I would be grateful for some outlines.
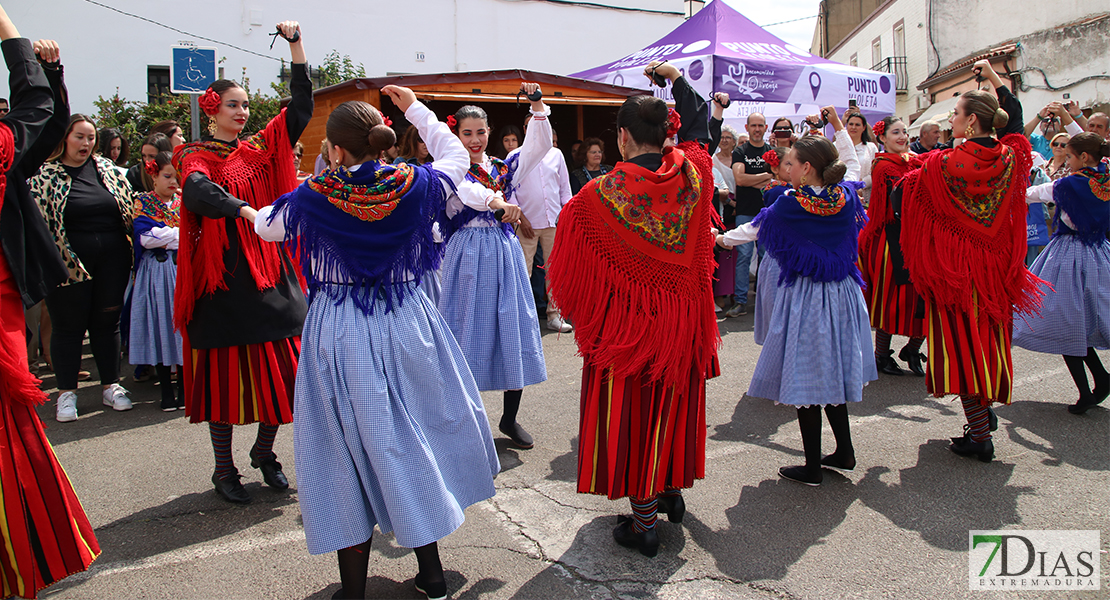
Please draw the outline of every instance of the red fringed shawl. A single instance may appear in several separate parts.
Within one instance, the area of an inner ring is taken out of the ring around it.
[[[1028,271],[1024,263],[1027,247],[1025,196],[1031,167],[1031,146],[1025,137],[1011,133],[992,149],[970,140],[954,149],[931,153],[924,158],[924,165],[907,176],[903,202],[901,239],[906,265],[916,290],[937,305],[971,313],[974,305],[994,323],[1009,322],[1013,310],[1027,314],[1038,310],[1043,293],[1039,288],[1043,282]]]
[[[37,405],[46,401],[46,396],[39,387],[41,382],[29,372],[25,350],[26,341],[21,330],[14,336],[8,336],[0,330],[0,397],[28,405]],[[4,124],[0,122],[0,207],[2,207],[7,184],[6,175],[13,165],[14,157],[14,137],[12,131]],[[17,306],[0,306],[0,310],[7,314],[23,315],[23,306],[18,294],[13,294],[14,302]],[[9,267],[6,262],[6,257],[0,251],[0,281],[10,277]],[[15,288],[14,279],[7,283]]]
[[[872,167],[872,187],[868,209],[868,222],[859,235],[859,250],[861,255],[869,254],[869,249],[878,239],[888,224],[894,221],[894,213],[889,201],[889,196],[892,185],[912,170],[920,168],[923,163],[921,157],[884,152],[875,154]]]
[[[236,149],[219,142],[195,142],[178,147],[174,153],[173,162],[183,182],[192,172],[201,173],[235,197],[247,202],[256,210],[270,204],[280,196],[296,188],[296,174],[286,125],[285,108],[259,133],[240,141]],[[175,325],[182,330],[190,322],[196,300],[219,289],[228,289],[224,280],[226,273],[223,254],[229,247],[225,219],[212,219],[195,214],[182,207],[180,213],[180,245],[177,286],[175,296]],[[261,241],[254,233],[252,224],[247,219],[237,219],[238,241],[259,291],[274,287],[281,275],[281,249],[278,244]]]
[[[692,141],[664,150],[662,167],[654,173],[629,162],[619,163],[612,172],[589,182],[563,209],[546,274],[554,301],[574,324],[579,353],[587,364],[602,368],[612,367],[614,377],[634,376],[647,368],[650,378],[670,384],[689,379],[691,371],[705,373],[714,359],[720,339],[713,309],[711,278],[714,270],[713,239],[710,229],[713,192],[711,159],[703,148]]]

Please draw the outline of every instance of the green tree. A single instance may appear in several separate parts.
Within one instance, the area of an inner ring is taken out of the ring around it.
[[[319,75],[319,82],[322,88],[333,85],[352,79],[362,78],[366,76],[364,67],[362,63],[355,64],[349,55],[341,55],[334,48],[325,58],[322,64],[317,71]]]

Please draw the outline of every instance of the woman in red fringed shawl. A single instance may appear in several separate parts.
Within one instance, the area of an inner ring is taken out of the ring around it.
[[[895,214],[890,201],[891,192],[902,177],[922,164],[921,159],[909,153],[909,136],[904,122],[897,117],[889,116],[876,123],[873,130],[885,150],[874,156],[871,175],[872,187],[868,209],[868,223],[860,233],[859,242],[860,265],[871,323],[875,330],[875,358],[878,371],[892,375],[905,374],[895,361],[891,347],[891,335],[907,336],[911,339],[899,353],[899,359],[908,363],[911,371],[918,376],[925,376],[920,349],[925,337],[924,320],[919,312],[920,297],[914,288],[905,269],[900,239],[901,221]]]
[[[1022,107],[985,60],[973,68],[988,77],[998,96],[979,90],[961,94],[951,121],[955,136],[966,140],[956,148],[927,154],[922,167],[907,176],[904,186],[901,239],[907,268],[916,290],[924,297],[927,324],[928,352],[927,388],[935,397],[959,393],[968,422],[963,436],[952,438],[951,450],[962,456],[974,456],[989,463],[995,455],[990,431],[997,426],[990,404],[1011,402],[1013,373],[1011,355],[1013,311],[1028,313],[1036,311],[1043,296],[1038,280],[1023,265],[1027,249],[1025,197],[1031,163],[1031,147],[1022,133]]]
[[[209,118],[212,137],[176,148],[173,162],[183,180],[177,286],[174,300],[176,325],[183,335],[185,407],[191,422],[209,422],[216,464],[212,480],[219,495],[230,502],[250,503],[231,455],[232,425],[259,423],[258,435],[250,454],[252,467],[261,469],[264,481],[278,491],[289,486],[272,449],[278,426],[292,421],[294,386],[300,336],[307,307],[293,264],[278,244],[262,241],[253,234],[253,222],[258,210],[296,187],[292,148],[313,114],[313,98],[297,22],[283,22],[277,27],[290,44],[292,55],[291,102],[257,134],[242,140],[238,138],[250,113],[247,93],[233,81],[221,80],[214,82],[199,102]]]
[[[660,543],[654,526],[658,509],[667,512],[671,522],[681,522],[685,509],[680,491],[705,475],[705,380],[720,374],[717,359],[718,334],[712,297],[713,241],[711,234],[712,194],[711,159],[702,144],[709,140],[707,106],[673,65],[652,62],[647,69],[672,81],[678,115],[669,118],[665,102],[651,96],[630,97],[617,113],[618,143],[623,159],[611,173],[591,181],[564,207],[547,275],[553,298],[575,325],[575,338],[584,359],[579,446],[578,491],[632,500],[633,518],[621,518],[613,536],[617,542],[654,557]],[[679,145],[664,149],[665,137],[678,131]]]
[[[43,41],[33,44],[22,38],[0,6],[0,49],[10,70],[11,111],[0,119],[0,213],[5,221],[2,229],[5,251],[0,252],[0,448],[0,545],[0,598],[36,598],[39,591],[73,573],[84,571],[101,552],[92,527],[46,436],[34,407],[47,400],[36,379],[28,370],[22,286],[27,290],[27,298],[32,304],[42,299],[43,290],[17,283],[18,274],[40,273],[44,280],[57,283],[65,279],[66,269],[56,251],[44,245],[52,254],[23,254],[7,251],[9,242],[18,241],[20,246],[36,230],[47,231],[42,216],[27,196],[25,203],[7,193],[7,184],[27,175],[20,169],[32,163],[41,164],[62,138],[69,118],[56,43]],[[9,218],[23,222],[14,236]],[[36,61],[35,54],[51,72],[48,77]]]

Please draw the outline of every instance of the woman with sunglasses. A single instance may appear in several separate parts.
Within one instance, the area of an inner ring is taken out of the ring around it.
[[[780,117],[774,123],[772,127],[771,145],[776,147],[791,148],[797,139],[795,135],[792,121],[785,117]]]
[[[1046,174],[1050,179],[1054,181],[1070,175],[1071,171],[1067,159],[1067,154],[1065,150],[1072,136],[1067,133],[1059,133],[1052,137],[1050,144],[1053,154],[1047,163],[1044,168]]]

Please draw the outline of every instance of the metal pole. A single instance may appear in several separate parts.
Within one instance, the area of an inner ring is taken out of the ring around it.
[[[199,94],[189,94],[190,100],[190,112],[191,134],[191,141],[200,141],[200,122],[199,118],[200,114],[199,107]]]

